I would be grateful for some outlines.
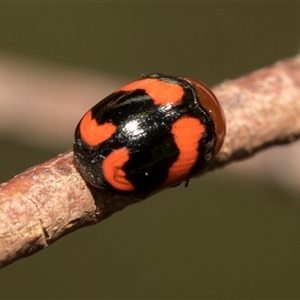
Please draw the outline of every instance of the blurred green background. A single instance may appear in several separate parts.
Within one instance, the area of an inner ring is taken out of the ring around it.
[[[145,201],[129,207],[97,225],[82,229],[63,238],[46,249],[28,258],[20,260],[5,268],[0,270],[0,298],[247,298],[300,298],[300,240],[299,235],[300,221],[299,196],[268,180],[229,175],[224,168],[192,181],[189,188],[180,187],[167,190]],[[66,2],[0,3],[0,51],[74,67],[129,76],[136,79],[141,73],[159,72],[176,75],[183,74],[196,77],[212,86],[226,79],[234,78],[275,62],[280,59],[293,56],[298,52],[300,25],[300,3],[251,3],[193,2],[189,3],[149,2],[94,2],[80,3]],[[0,159],[0,178],[2,182],[31,166],[49,159],[66,150],[63,146],[55,145],[50,149],[25,145],[6,136],[1,136]]]

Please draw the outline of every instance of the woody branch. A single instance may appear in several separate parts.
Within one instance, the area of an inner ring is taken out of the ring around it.
[[[61,237],[81,227],[97,223],[129,205],[141,200],[135,197],[116,196],[112,197],[104,191],[90,190],[74,166],[73,153],[69,151],[49,161],[31,168],[0,186],[0,266],[5,266],[20,258],[30,255],[46,247]],[[235,160],[246,158],[263,148],[273,145],[292,142],[300,136],[300,56],[251,73],[236,80],[226,81],[213,89],[224,110],[227,126],[227,132],[225,142],[220,152],[210,166],[210,169],[221,167]]]

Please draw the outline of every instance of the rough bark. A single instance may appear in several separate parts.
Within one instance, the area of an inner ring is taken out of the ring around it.
[[[88,187],[74,166],[73,153],[70,151],[42,164],[31,168],[6,183],[0,185],[0,266],[4,266],[22,257],[30,255],[46,247],[62,236],[81,227],[96,223],[131,204],[141,200],[135,197],[112,196],[104,191],[93,190]],[[272,145],[292,142],[300,136],[300,56],[284,61],[234,80],[224,82],[213,89],[224,110],[227,126],[227,132],[225,142],[220,152],[208,169],[220,167],[234,160],[245,158],[250,156],[261,149]]]

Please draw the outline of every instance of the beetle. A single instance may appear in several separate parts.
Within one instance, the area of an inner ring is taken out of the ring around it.
[[[153,73],[122,87],[106,97],[86,112],[76,127],[73,148],[76,165],[85,180],[94,187],[107,190],[117,194],[140,195],[168,187],[177,185],[184,181],[188,181],[190,177],[202,171],[216,155],[222,146],[226,129],[225,120],[222,108],[213,92],[204,83],[189,77],[179,77]]]

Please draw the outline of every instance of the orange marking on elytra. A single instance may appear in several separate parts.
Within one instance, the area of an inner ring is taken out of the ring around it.
[[[122,148],[116,150],[111,153],[104,159],[102,167],[103,167],[103,173],[106,180],[111,186],[118,190],[123,191],[132,191],[136,189],[125,177],[126,175],[122,168],[124,165],[129,159],[129,150],[126,148]]]
[[[123,91],[130,92],[137,89],[143,89],[152,99],[155,105],[165,105],[169,103],[173,104],[177,104],[181,99],[184,94],[183,88],[178,84],[174,84],[165,82],[161,80],[154,78],[146,78],[139,80],[135,81],[119,89],[119,91]]]
[[[80,124],[80,131],[81,137],[85,143],[86,143],[90,146],[96,146],[100,144],[110,138],[117,128],[114,124],[110,123],[106,123],[99,125],[96,120],[92,118],[92,112],[88,111],[84,116],[81,121]]]
[[[168,178],[162,186],[167,186],[174,185],[180,183],[188,178],[190,171],[199,156],[198,149],[199,142],[205,130],[205,126],[197,119],[192,117],[184,116],[176,121],[172,126],[171,132],[174,136],[175,142],[180,151],[178,159],[175,161],[169,170]]]

